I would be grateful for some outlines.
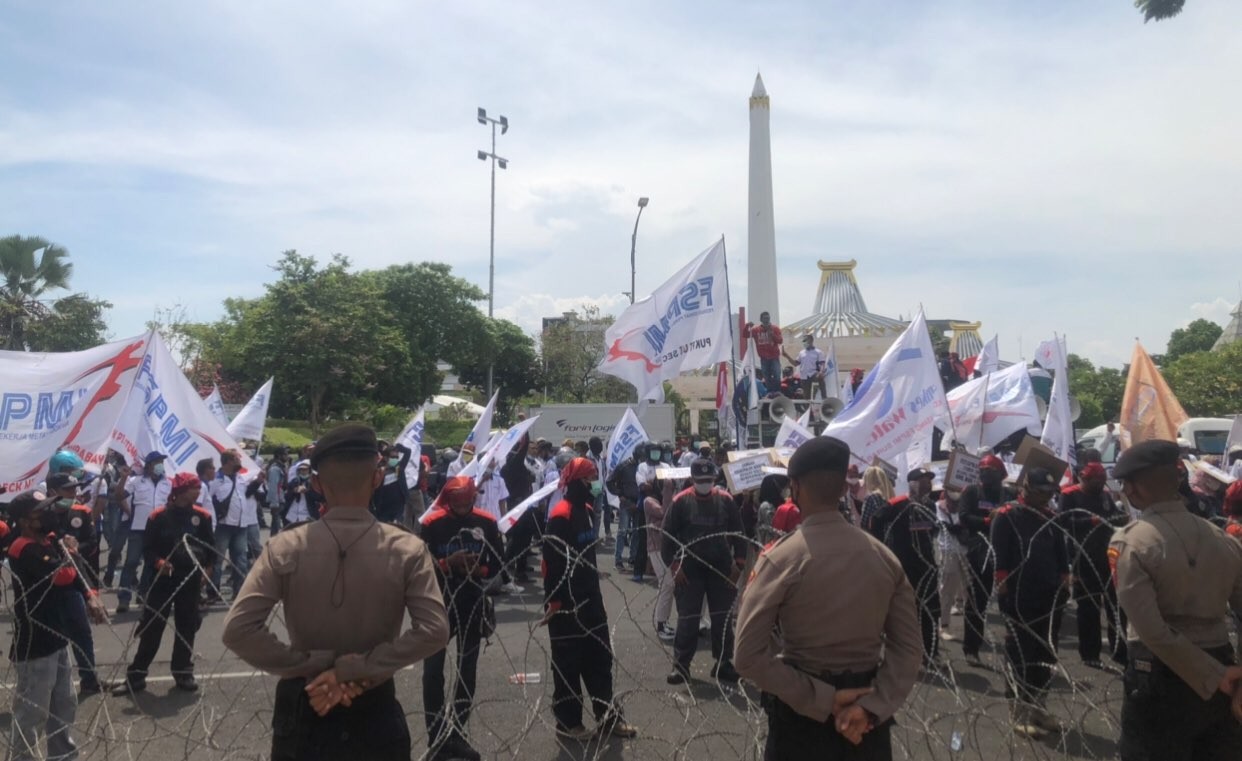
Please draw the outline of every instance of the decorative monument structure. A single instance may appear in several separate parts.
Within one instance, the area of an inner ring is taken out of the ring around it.
[[[1217,351],[1232,343],[1242,340],[1242,302],[1241,300],[1231,314],[1232,318],[1212,348],[1213,351]]]
[[[821,273],[813,315],[784,326],[786,342],[796,346],[797,337],[809,333],[815,336],[817,345],[826,351],[830,338],[835,346],[839,367],[843,372],[853,368],[868,369],[876,364],[896,338],[906,329],[906,322],[869,312],[855,276],[856,259],[843,262],[819,262],[818,267]]]
[[[747,319],[757,323],[760,313],[769,311],[773,325],[780,325],[776,263],[770,128],[770,101],[761,77],[757,74],[753,90],[749,100],[749,117],[750,121],[748,203],[748,292]]]

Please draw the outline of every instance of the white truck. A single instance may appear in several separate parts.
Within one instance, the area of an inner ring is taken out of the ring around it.
[[[619,423],[627,408],[633,406],[638,413],[637,405],[615,404],[552,404],[530,409],[530,416],[540,415],[530,432],[531,441],[544,438],[559,447],[564,440],[585,441],[594,436],[599,437],[606,445],[613,430]],[[652,441],[673,441],[675,430],[675,415],[674,406],[670,404],[650,404],[638,418]]]

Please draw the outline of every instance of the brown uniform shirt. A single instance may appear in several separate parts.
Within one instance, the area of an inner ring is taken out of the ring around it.
[[[1208,522],[1189,513],[1180,501],[1157,504],[1144,509],[1138,520],[1114,532],[1108,553],[1114,571],[1119,603],[1129,618],[1128,640],[1137,640],[1206,700],[1216,692],[1226,668],[1204,650],[1228,645],[1227,606],[1242,615],[1242,545]]]
[[[370,680],[373,684],[390,678],[395,672],[444,648],[450,631],[430,552],[419,538],[400,528],[376,521],[366,509],[337,508],[329,510],[321,520],[285,531],[270,540],[251,571],[226,618],[223,639],[225,645],[250,665],[282,677],[312,677],[334,667],[342,681]],[[269,615],[277,603],[282,603],[289,644],[282,643],[268,628]],[[401,635],[401,627],[408,610],[412,627]]]
[[[871,693],[857,702],[881,721],[890,718],[907,698],[918,675],[922,653],[921,632],[917,617],[915,595],[898,560],[882,543],[849,523],[835,510],[805,518],[799,530],[787,535],[761,554],[742,597],[737,625],[734,662],[738,672],[803,715],[825,722],[831,714],[836,689],[808,673],[878,671]],[[779,623],[781,641],[776,643],[773,632]]]

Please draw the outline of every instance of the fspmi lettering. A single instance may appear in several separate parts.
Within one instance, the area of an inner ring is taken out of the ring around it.
[[[678,293],[677,296],[668,306],[665,313],[656,324],[650,326],[642,332],[655,355],[662,352],[670,330],[683,317],[704,309],[712,308],[712,288],[715,277],[707,276],[685,285]]]
[[[6,392],[0,399],[0,431],[7,431],[12,424],[25,420],[34,414],[33,431],[55,430],[68,422],[72,416],[75,401],[86,393],[85,388],[74,391],[46,392],[40,393],[36,396],[18,392]]]

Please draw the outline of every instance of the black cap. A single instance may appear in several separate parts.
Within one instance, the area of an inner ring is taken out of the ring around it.
[[[1129,478],[1153,467],[1176,465],[1180,458],[1180,450],[1175,442],[1163,440],[1150,440],[1136,444],[1122,453],[1113,470],[1113,477],[1120,480]]]
[[[336,456],[347,454],[359,454],[363,453],[378,454],[378,442],[374,429],[367,425],[355,423],[347,423],[334,428],[318,440],[310,459],[311,467],[317,470],[324,461]]]
[[[1041,467],[1034,467],[1027,472],[1024,483],[1025,487],[1033,490],[1042,491],[1056,491],[1059,489],[1060,479],[1049,470]]]
[[[32,490],[18,494],[9,504],[7,510],[9,517],[13,520],[26,517],[37,510],[51,507],[56,500],[54,499],[49,500],[43,492]]]
[[[908,472],[906,479],[909,483],[925,478],[935,478],[935,472],[921,468],[916,468]]]
[[[47,488],[50,490],[58,490],[68,488],[77,488],[82,484],[73,475],[66,473],[58,473],[50,476],[47,480]]]
[[[692,479],[715,478],[717,474],[716,464],[709,459],[700,457],[693,460],[690,467]]]
[[[788,462],[787,474],[790,479],[796,479],[816,471],[824,471],[846,473],[850,462],[850,450],[847,444],[833,437],[820,436],[811,439],[799,446]]]

